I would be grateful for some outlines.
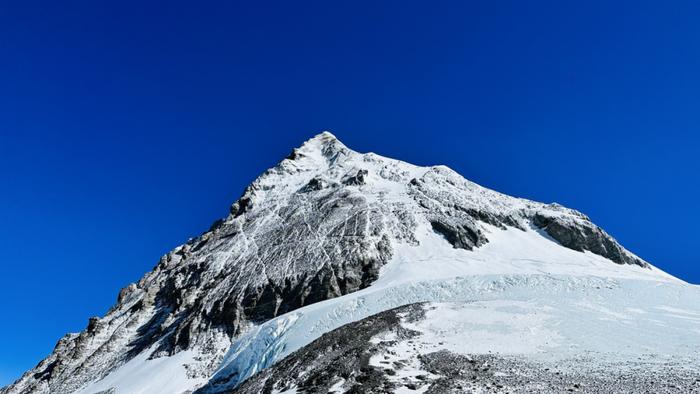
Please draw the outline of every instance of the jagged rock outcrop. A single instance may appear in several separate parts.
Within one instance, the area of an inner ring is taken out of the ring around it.
[[[211,375],[233,340],[254,325],[306,305],[351,293],[368,286],[377,278],[381,267],[390,261],[395,244],[417,244],[415,233],[418,224],[425,222],[457,248],[469,250],[489,243],[489,227],[525,229],[535,225],[567,248],[596,253],[618,264],[631,264],[646,267],[647,263],[625,250],[611,237],[580,213],[554,204],[543,204],[507,196],[476,185],[444,166],[419,167],[370,153],[362,154],[350,150],[329,133],[323,133],[308,141],[276,166],[266,171],[250,185],[232,206],[227,217],[214,223],[208,231],[169,252],[143,278],[121,290],[116,303],[103,318],[91,318],[84,332],[67,335],[58,342],[53,352],[14,384],[2,389],[0,393],[67,393],[76,391],[106,376],[136,356],[147,354],[150,359],[170,356],[189,349],[197,354],[187,365],[188,377],[204,379]]]
[[[589,251],[609,259],[619,264],[631,264],[644,267],[648,265],[639,258],[629,253],[623,248],[609,235],[605,231],[591,223],[586,216],[585,221],[575,221],[565,217],[551,216],[541,213],[536,213],[532,218],[532,223],[536,226],[544,231],[562,245],[568,248],[580,251]]]

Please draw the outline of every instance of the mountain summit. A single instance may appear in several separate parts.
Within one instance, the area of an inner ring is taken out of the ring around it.
[[[49,356],[0,393],[107,393],[254,392],[280,392],[302,388],[311,392],[391,391],[409,387],[429,389],[449,375],[437,355],[430,361],[415,361],[429,353],[393,357],[405,350],[373,347],[368,344],[414,338],[409,332],[428,332],[431,312],[453,330],[434,341],[436,353],[443,350],[462,356],[509,350],[496,343],[511,343],[514,354],[551,353],[559,359],[605,351],[605,342],[591,341],[597,335],[615,343],[627,329],[646,339],[666,334],[667,341],[648,343],[621,342],[644,353],[665,352],[689,357],[698,349],[697,324],[694,339],[685,336],[700,319],[697,289],[659,270],[627,250],[583,214],[556,204],[545,204],[508,196],[470,182],[445,166],[421,167],[370,153],[362,154],[349,149],[328,131],[305,142],[281,162],[258,177],[231,206],[229,215],[213,224],[210,230],[165,254],[150,273],[120,291],[116,303],[103,318],[91,317],[84,331],[61,338]],[[598,319],[588,338],[572,341],[578,328],[570,324],[583,316]],[[352,342],[358,357],[332,353]],[[401,368],[429,369],[433,372],[400,375]],[[669,313],[690,318],[671,324],[661,311]],[[315,376],[314,380],[291,380],[293,374]],[[353,331],[368,340],[347,342]],[[346,370],[329,368],[338,363],[357,366]],[[387,364],[378,365],[370,355],[386,357]],[[491,316],[480,322],[469,320],[472,316]],[[378,329],[369,334],[363,322]],[[323,354],[336,354],[323,362],[319,361]],[[453,349],[435,344],[453,342]]]

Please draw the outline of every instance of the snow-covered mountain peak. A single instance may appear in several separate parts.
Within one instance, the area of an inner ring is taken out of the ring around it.
[[[420,167],[372,153],[361,153],[351,150],[329,132],[323,132],[305,142],[277,165],[266,171],[247,188],[243,195],[232,207],[233,216],[237,218],[243,211],[250,212],[265,201],[277,201],[303,194],[310,196],[341,190],[346,194],[357,194],[369,199],[390,193],[396,198],[400,194],[406,195],[406,188],[409,181],[426,173],[430,168]]]
[[[356,153],[347,148],[336,136],[327,131],[325,131],[305,141],[299,148],[294,149],[288,159],[295,160],[306,158],[319,161],[315,164],[322,167],[324,162],[329,165],[350,155]]]
[[[136,364],[172,363],[184,381],[172,383],[193,389],[206,383],[225,357],[231,362],[230,346],[263,322],[285,315],[289,325],[295,310],[310,308],[322,301],[361,294],[379,289],[405,295],[412,302],[419,302],[425,293],[411,293],[413,286],[465,277],[489,275],[515,276],[544,275],[593,276],[600,278],[633,278],[663,282],[676,281],[628,251],[583,214],[556,204],[546,204],[513,197],[477,185],[444,166],[422,167],[371,153],[359,153],[350,149],[329,132],[310,138],[275,166],[263,172],[231,207],[229,215],[215,223],[209,230],[163,256],[153,270],[121,291],[116,305],[102,318],[91,319],[85,331],[64,337],[48,357],[2,393],[93,392],[119,386],[121,379],[135,381],[131,369]],[[401,303],[403,299],[394,297],[389,304]],[[248,362],[241,357],[238,366]]]
[[[307,140],[301,145],[300,149],[318,149],[323,150],[324,147],[331,146],[335,146],[341,148],[348,148],[340,142],[336,136],[329,131],[324,131],[320,133]]]

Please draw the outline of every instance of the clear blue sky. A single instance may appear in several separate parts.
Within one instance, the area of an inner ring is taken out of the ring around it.
[[[630,249],[665,270],[693,283],[700,282],[697,250],[700,188],[700,29],[697,2],[579,1],[329,2],[163,2],[20,2],[0,3],[0,260],[3,282],[0,288],[0,384],[7,383],[45,356],[64,333],[84,329],[90,316],[103,314],[115,300],[119,289],[151,269],[163,253],[202,231],[222,215],[250,181],[312,135],[327,128],[354,150],[375,152],[419,164],[446,164],[473,181],[509,194],[566,205],[584,211]]]

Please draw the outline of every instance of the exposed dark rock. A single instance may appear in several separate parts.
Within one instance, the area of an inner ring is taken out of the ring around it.
[[[547,216],[537,212],[532,218],[532,223],[537,227],[541,229],[562,245],[568,248],[579,251],[589,251],[607,258],[619,264],[632,264],[647,267],[647,263],[625,251],[615,240],[601,229],[589,222],[587,223],[576,222],[560,217]]]
[[[470,250],[485,243],[486,239],[480,232],[479,230],[469,224],[453,224],[445,223],[439,220],[433,220],[430,223],[434,231],[441,235],[455,248]]]
[[[244,195],[235,203],[231,206],[230,213],[234,218],[240,216],[250,209],[252,205],[252,199],[248,196]]]
[[[363,170],[358,170],[356,174],[347,178],[343,181],[343,184],[348,185],[364,185],[365,183],[365,178],[368,174],[367,170],[361,169]]]
[[[300,153],[298,149],[294,148],[290,153],[286,158],[286,159],[291,160],[296,160],[301,157],[303,157],[303,154]]]
[[[45,381],[50,379],[52,371],[53,371],[57,364],[57,360],[53,362],[49,363],[43,370],[33,375],[34,379],[41,381]]]
[[[88,334],[93,334],[96,330],[100,320],[99,317],[91,317],[89,320],[88,325],[86,329]]]
[[[326,182],[322,179],[317,177],[313,177],[300,191],[306,193],[313,191],[318,191],[323,189],[327,186]]]

